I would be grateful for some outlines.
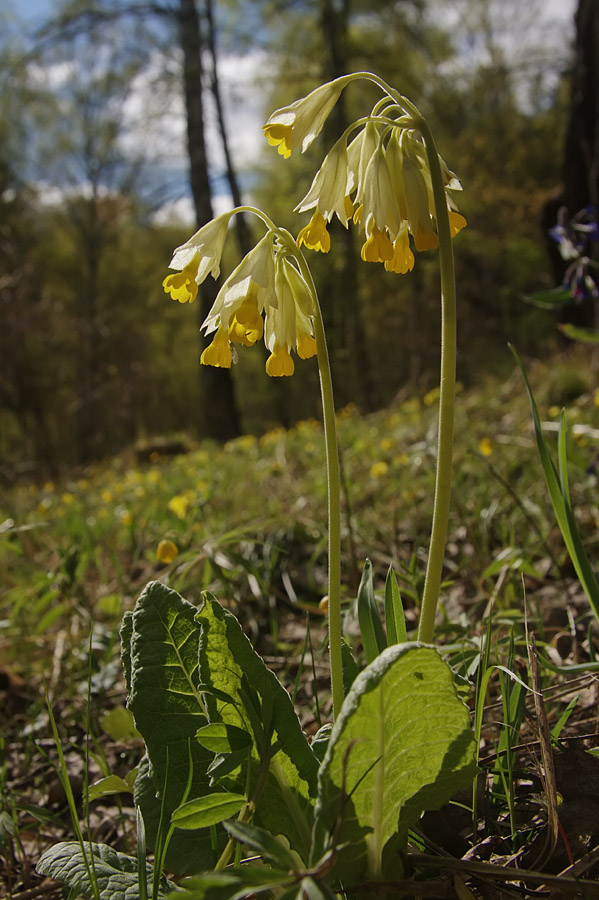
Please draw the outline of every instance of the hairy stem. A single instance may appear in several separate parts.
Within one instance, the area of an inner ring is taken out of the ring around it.
[[[426,122],[421,118],[413,122],[424,140],[431,175],[439,240],[439,252],[441,287],[441,348],[437,467],[431,536],[418,633],[419,640],[429,643],[433,641],[435,618],[440,590],[449,519],[452,469],[456,368],[456,296],[453,254],[448,212],[442,173],[437,151],[432,134]]]
[[[344,699],[342,665],[342,645],[340,595],[341,563],[340,532],[340,472],[332,381],[328,351],[322,315],[315,286],[308,266],[301,253],[297,253],[296,257],[303,276],[310,288],[314,299],[314,330],[317,346],[317,356],[321,389],[326,455],[328,490],[328,528],[329,576],[328,593],[329,648],[329,654],[333,707],[333,718],[337,717]]]

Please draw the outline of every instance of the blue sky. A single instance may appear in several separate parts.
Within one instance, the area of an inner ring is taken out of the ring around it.
[[[238,128],[233,131],[243,137],[243,147],[234,140],[233,153],[239,169],[250,168],[253,162],[259,157],[263,143],[261,127],[262,110],[250,88],[253,80],[252,59],[247,60],[248,66],[240,65],[241,60],[230,57],[221,60],[221,76],[230,95],[228,105],[230,109],[234,107]],[[10,29],[20,44],[32,32],[40,28],[59,6],[59,0],[0,0],[0,12],[8,13]],[[544,20],[561,20],[568,27],[569,36],[577,0],[544,0],[541,7]],[[209,122],[208,134],[209,144],[209,155],[212,159],[216,193],[219,194],[220,183],[218,179],[223,167],[215,122]],[[186,173],[186,161],[182,127],[183,117],[182,110],[173,110],[174,116],[181,126],[174,130],[179,133],[174,155],[180,155],[180,172]],[[221,204],[228,205],[228,197],[218,195],[217,200],[217,212],[221,211]],[[179,211],[190,215],[190,204],[186,201],[189,209]],[[447,12],[453,7],[453,2],[447,2]],[[543,21],[538,23],[542,27]]]
[[[12,9],[23,20],[28,23],[38,18],[46,18],[52,11],[55,6],[54,0],[25,0],[19,3],[9,0],[9,5]]]

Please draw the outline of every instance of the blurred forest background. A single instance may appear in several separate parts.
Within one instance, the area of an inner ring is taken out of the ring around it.
[[[319,140],[305,153],[284,161],[264,143],[260,125],[275,107],[298,99],[321,82],[346,72],[373,69],[417,104],[430,121],[441,154],[465,185],[458,202],[470,225],[455,241],[459,302],[459,379],[467,385],[513,366],[505,344],[512,340],[521,353],[546,353],[556,346],[555,316],[524,301],[527,294],[557,283],[546,238],[565,186],[567,131],[571,126],[576,70],[575,3],[569,19],[553,20],[543,0],[153,0],[57,0],[25,23],[4,8],[0,42],[0,480],[50,476],[162,434],[227,439],[319,414],[316,364],[300,362],[292,379],[267,379],[263,352],[245,351],[231,373],[199,367],[201,307],[211,303],[218,286],[206,282],[201,303],[183,307],[167,298],[160,287],[174,248],[229,202],[254,202],[295,234],[307,219],[292,212],[344,122],[368,112],[377,94],[353,87],[345,94]],[[437,380],[439,324],[436,255],[421,254],[411,275],[399,276],[360,262],[356,235],[333,226],[333,252],[310,256],[328,328],[338,406],[353,401],[365,413],[410,392],[427,391]],[[244,220],[226,249],[225,273],[253,238]],[[572,213],[594,199],[574,194]],[[596,2],[579,0],[578,15]]]

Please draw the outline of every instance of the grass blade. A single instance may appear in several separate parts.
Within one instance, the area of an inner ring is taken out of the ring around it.
[[[407,634],[404,611],[400,592],[395,573],[390,565],[387,575],[385,585],[385,615],[387,634],[387,640],[388,646],[398,643],[402,643],[407,641]]]
[[[381,620],[374,596],[373,574],[371,561],[367,559],[364,564],[364,568],[359,588],[357,601],[358,619],[364,652],[367,663],[371,663],[386,647],[386,640]]]
[[[599,622],[599,584],[585,552],[571,506],[568,482],[564,420],[563,413],[558,444],[558,458],[559,470],[555,467],[542,431],[538,410],[522,363],[515,349],[509,345],[523,376],[532,411],[537,446],[552,504],[563,539],[582,587],[588,599],[595,616]]]

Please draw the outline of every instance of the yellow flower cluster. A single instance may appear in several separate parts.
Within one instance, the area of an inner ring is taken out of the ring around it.
[[[317,351],[313,330],[313,298],[309,287],[288,252],[279,232],[269,229],[265,235],[243,259],[221,287],[211,310],[202,326],[206,334],[214,334],[213,340],[202,353],[201,363],[217,367],[230,368],[234,359],[235,345],[252,346],[263,337],[270,354],[266,363],[266,372],[272,376],[288,376],[294,373],[293,349],[302,360],[314,356]],[[209,273],[218,278],[228,224],[233,212],[228,212],[204,226],[174,253],[169,267],[178,271],[163,279],[164,290],[180,302],[193,302],[199,286]]]
[[[298,234],[298,245],[323,252],[330,250],[330,236],[326,227],[335,214],[346,228],[350,219],[359,226],[365,237],[361,252],[362,260],[383,263],[388,271],[405,273],[413,268],[414,260],[410,237],[417,252],[438,247],[437,226],[431,176],[424,143],[416,125],[394,98],[388,97],[375,105],[370,116],[353,124],[329,151],[315,177],[309,191],[295,209],[300,212],[313,210],[312,219]],[[319,132],[343,89],[352,75],[321,86],[306,97],[273,113],[264,128],[267,139],[286,159],[300,143],[304,151]],[[458,212],[450,191],[462,189],[458,180],[439,157],[444,182],[451,236],[455,236],[466,224],[465,218]],[[357,127],[358,133],[349,144],[348,137]]]

